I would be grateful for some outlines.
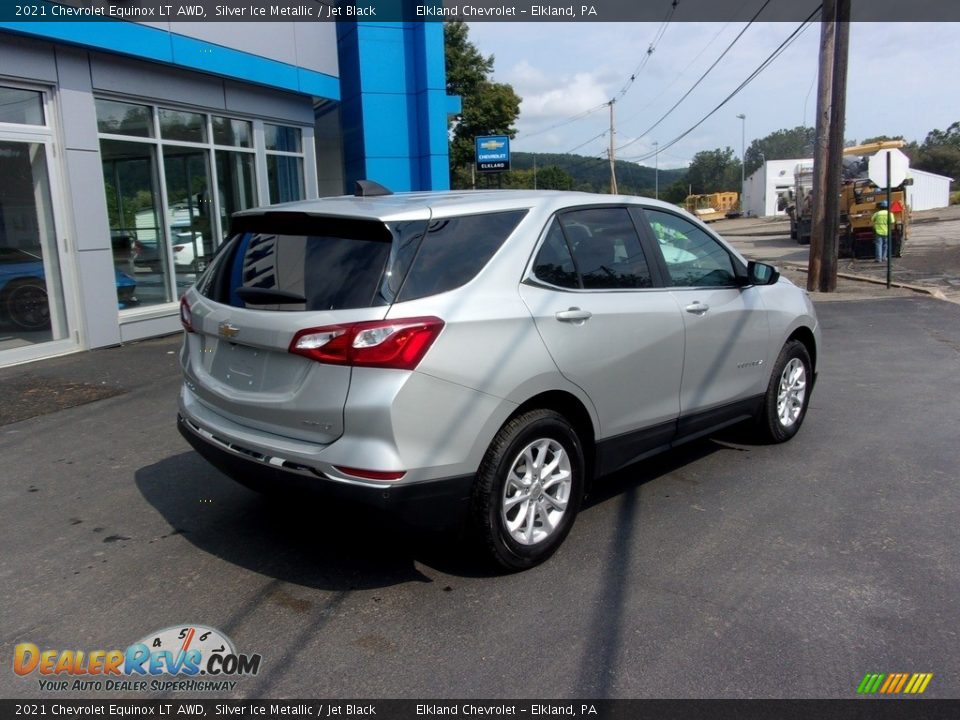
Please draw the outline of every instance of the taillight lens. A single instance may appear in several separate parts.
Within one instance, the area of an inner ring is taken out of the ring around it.
[[[289,347],[291,353],[302,355],[316,361],[331,364],[412,370],[417,366],[444,326],[443,321],[435,317],[417,317],[402,319],[353,323],[300,330],[294,337]]]
[[[334,466],[336,470],[348,475],[355,477],[372,480],[386,481],[399,480],[406,474],[405,471],[380,471],[354,468],[343,466]]]
[[[192,323],[192,312],[189,304],[185,296],[182,296],[180,302],[180,320],[183,327],[186,332],[191,333],[195,332]]]

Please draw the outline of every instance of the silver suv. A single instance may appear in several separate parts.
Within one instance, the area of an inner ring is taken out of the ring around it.
[[[542,191],[499,191],[393,194],[358,182],[358,196],[320,199],[247,211],[234,216],[231,236],[181,302],[183,383],[178,428],[196,450],[229,476],[259,491],[298,486],[365,501],[418,524],[439,528],[464,523],[494,559],[507,568],[530,568],[553,553],[571,529],[588,482],[665,449],[747,419],[766,442],[783,442],[796,434],[805,416],[815,376],[820,330],[809,297],[768,265],[746,261],[698,220],[671,205],[643,198]]]

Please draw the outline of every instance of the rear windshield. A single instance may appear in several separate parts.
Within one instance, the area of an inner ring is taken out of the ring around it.
[[[232,229],[234,233],[196,284],[199,293],[220,303],[252,309],[282,311],[318,311],[370,307],[423,297],[459,287],[473,278],[499,248],[527,212],[523,210],[446,218],[440,220],[385,223],[375,220],[313,216],[300,213],[268,213],[237,218]]]

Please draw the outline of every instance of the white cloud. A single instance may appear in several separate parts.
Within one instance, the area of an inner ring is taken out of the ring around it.
[[[528,120],[546,118],[558,121],[581,113],[605,103],[609,100],[609,93],[593,74],[588,72],[581,72],[568,77],[554,79],[553,87],[544,91],[524,94],[521,89],[520,94],[523,99],[521,105],[521,117]]]

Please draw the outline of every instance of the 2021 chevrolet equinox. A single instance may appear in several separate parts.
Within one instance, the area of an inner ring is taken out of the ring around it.
[[[804,419],[815,377],[820,331],[809,297],[768,265],[746,261],[702,223],[680,209],[651,199],[546,191],[488,191],[392,194],[368,192],[262,208],[235,215],[230,237],[180,303],[184,337],[178,429],[216,467],[248,486],[264,490],[298,485],[372,503],[417,524],[442,527],[465,522],[493,559],[509,569],[527,568],[549,558],[571,529],[588,481],[667,448],[739,421],[752,421],[760,439],[777,443],[795,436]]]

